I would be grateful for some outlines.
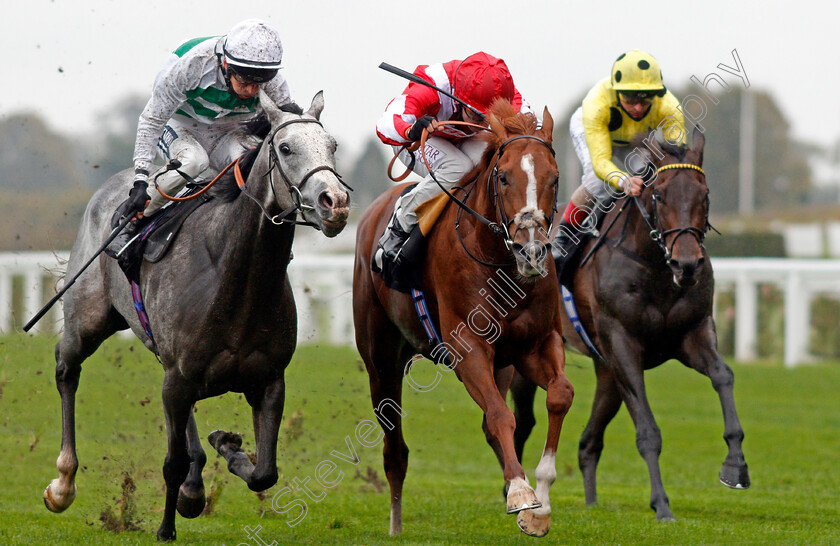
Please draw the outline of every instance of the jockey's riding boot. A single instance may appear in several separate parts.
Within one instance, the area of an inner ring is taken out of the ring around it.
[[[138,233],[138,221],[133,221],[128,223],[119,235],[106,247],[105,252],[110,257],[119,259],[118,253],[124,249]]]
[[[374,258],[375,265],[381,270],[385,259],[398,265],[400,256],[400,252],[409,235],[401,226],[397,218],[397,211],[395,210],[390,219],[387,228],[379,240],[377,249]]]
[[[552,256],[555,262],[558,279],[560,278],[565,265],[575,253],[579,239],[575,238],[572,234],[579,231],[566,220],[561,220],[558,228],[558,232],[551,246]]]

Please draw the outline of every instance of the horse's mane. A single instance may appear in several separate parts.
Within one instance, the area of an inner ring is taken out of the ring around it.
[[[495,153],[504,142],[513,136],[522,135],[535,135],[537,131],[537,119],[534,114],[517,112],[511,103],[504,99],[500,98],[495,100],[488,110],[487,115],[491,130],[477,134],[476,138],[488,143],[487,148],[478,164],[462,178],[461,184],[468,183],[476,179],[478,175],[488,168]]]
[[[234,176],[234,172],[232,168],[208,191],[212,196],[224,202],[230,202],[236,199],[241,193]],[[266,114],[263,112],[254,119],[247,122],[244,127],[247,134],[256,136],[262,140],[267,137],[271,129],[271,125]],[[261,145],[246,152],[240,159],[240,168],[243,178],[247,180],[261,146]],[[303,109],[293,101],[278,108],[282,111],[299,115],[303,115]]]
[[[649,143],[654,143],[666,156],[670,156],[678,162],[684,161],[689,147],[671,144],[665,140],[661,130],[655,129],[648,133],[637,136],[630,144],[631,149],[636,149],[646,151],[652,163],[658,167],[664,162],[664,159],[659,159],[659,154],[651,153],[648,147]]]

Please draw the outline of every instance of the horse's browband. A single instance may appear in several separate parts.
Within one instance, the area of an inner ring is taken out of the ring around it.
[[[701,173],[705,176],[705,173],[702,168],[696,165],[684,163],[678,163],[676,164],[671,164],[662,166],[657,169],[657,173],[667,170],[682,169],[690,169],[695,170]]]

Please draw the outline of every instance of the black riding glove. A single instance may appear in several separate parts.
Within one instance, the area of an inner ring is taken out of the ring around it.
[[[429,126],[433,122],[435,118],[431,116],[426,115],[415,121],[409,130],[407,136],[410,141],[414,142],[420,140],[423,130]]]
[[[132,214],[144,211],[146,204],[151,198],[147,192],[148,182],[142,179],[137,179],[129,193],[129,201],[128,214]]]

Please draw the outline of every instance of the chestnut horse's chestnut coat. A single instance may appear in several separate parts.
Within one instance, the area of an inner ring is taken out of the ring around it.
[[[497,100],[488,114],[491,132],[473,137],[485,139],[489,146],[480,164],[462,180],[460,196],[469,207],[498,226],[505,225],[509,238],[500,236],[470,214],[450,202],[429,234],[427,252],[422,269],[422,282],[431,316],[443,343],[433,347],[420,323],[411,296],[386,287],[379,275],[370,271],[371,258],[403,186],[394,187],[379,197],[363,215],[357,234],[353,297],[356,343],[369,373],[372,403],[385,433],[384,464],[391,491],[391,535],[401,531],[401,501],[408,454],[401,427],[401,393],[404,374],[414,388],[418,387],[409,377],[413,355],[419,353],[438,362],[447,361],[485,415],[485,431],[503,455],[508,513],[518,513],[518,523],[524,532],[539,536],[547,534],[550,520],[549,489],[556,475],[554,460],[563,419],[572,402],[573,390],[564,373],[564,355],[561,331],[559,293],[547,245],[559,176],[550,145],[553,121],[546,108],[541,130],[532,114],[516,114],[509,103]],[[548,432],[544,451],[536,472],[536,492],[531,488],[514,450],[513,439],[515,419],[497,385],[507,386],[514,368],[547,391]]]

